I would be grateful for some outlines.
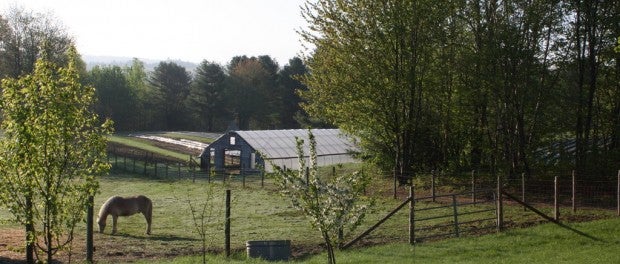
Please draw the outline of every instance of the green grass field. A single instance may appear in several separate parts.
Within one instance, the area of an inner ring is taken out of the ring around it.
[[[152,152],[165,156],[172,157],[178,159],[183,160],[187,159],[187,154],[185,154],[166,149],[155,146],[148,140],[133,137],[119,136],[110,136],[109,141],[121,144],[135,148],[147,151]]]
[[[143,194],[151,198],[154,205],[152,236],[145,235],[145,219],[140,215],[119,218],[118,234],[110,236],[111,218],[105,234],[95,233],[96,263],[126,263],[144,259],[144,263],[200,263],[199,253],[201,242],[196,232],[189,205],[199,206],[208,201],[212,204],[213,213],[207,224],[209,231],[207,242],[210,252],[210,263],[224,263],[246,262],[245,251],[245,242],[249,240],[275,240],[288,239],[292,241],[294,262],[307,263],[324,263],[325,255],[316,255],[322,252],[320,234],[310,226],[308,220],[291,206],[290,202],[280,195],[269,182],[262,189],[257,178],[249,178],[244,189],[238,179],[224,183],[220,181],[209,184],[204,178],[193,182],[189,179],[153,179],[130,174],[117,174],[100,178],[101,193],[95,197],[95,216],[106,199],[113,195],[125,196]],[[553,225],[545,225],[527,229],[516,228],[543,222],[535,214],[523,211],[522,207],[508,204],[505,213],[509,229],[502,234],[477,235],[439,241],[419,243],[415,248],[407,244],[407,210],[401,210],[363,241],[363,245],[380,245],[361,249],[357,243],[352,250],[337,253],[338,263],[452,263],[456,262],[511,263],[612,263],[620,246],[620,219],[614,217],[614,210],[579,210],[575,215],[567,210],[561,214],[568,219],[608,218],[608,220],[570,225],[603,241],[593,241]],[[363,225],[353,232],[345,234],[347,240],[360,233],[383,217],[401,202],[388,196],[376,196],[376,205],[370,213]],[[231,228],[232,232],[231,244],[234,254],[233,259],[225,259],[220,255],[224,246],[223,224],[224,196],[226,188],[232,190]],[[0,232],[20,227],[7,222],[8,212],[0,210]],[[378,190],[390,185],[389,181],[377,179],[371,188]],[[419,202],[416,208],[437,206],[432,203]],[[83,237],[84,225],[77,229],[78,237]],[[448,220],[433,220],[428,225],[439,224]],[[80,260],[82,252],[75,252],[74,260]],[[541,207],[544,212],[551,213],[551,207]],[[255,263],[267,263],[251,259]]]
[[[618,263],[620,259],[620,218],[614,218],[589,222],[571,224],[572,227],[598,239],[598,241],[582,236],[553,224],[545,224],[535,227],[509,230],[498,234],[493,234],[477,237],[456,238],[432,243],[423,243],[413,246],[403,243],[342,251],[337,252],[337,262],[355,264],[370,263]],[[238,254],[227,260],[221,256],[209,256],[208,263],[271,263],[257,260],[247,260],[243,254]],[[201,257],[184,257],[156,263],[197,263],[201,261]],[[326,257],[324,253],[307,259],[291,262],[298,263],[325,263]],[[153,263],[151,260],[137,263]]]
[[[204,143],[209,143],[213,142],[216,138],[211,138],[200,136],[194,135],[196,134],[191,134],[180,132],[162,132],[160,133],[150,133],[149,135],[165,137],[176,139],[181,140],[179,139],[184,139],[196,141]]]

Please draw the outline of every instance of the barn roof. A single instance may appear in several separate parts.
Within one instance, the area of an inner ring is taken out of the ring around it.
[[[265,159],[284,159],[297,157],[296,148],[296,137],[304,140],[304,150],[305,156],[309,154],[308,129],[294,129],[292,130],[268,130],[246,131],[235,131],[235,133],[241,137],[253,148],[257,151],[263,154]],[[339,129],[311,129],[312,132],[315,137],[317,156],[323,156],[349,154],[351,151],[356,149],[354,145],[349,141],[347,137],[342,134]]]

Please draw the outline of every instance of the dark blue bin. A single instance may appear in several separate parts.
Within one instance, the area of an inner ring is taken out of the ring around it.
[[[272,261],[288,261],[290,257],[291,253],[290,240],[264,240],[260,241],[246,241],[247,254],[249,258],[261,258],[265,260]]]

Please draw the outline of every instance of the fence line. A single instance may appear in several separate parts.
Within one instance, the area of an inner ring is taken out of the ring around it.
[[[590,180],[581,178],[573,172],[558,177],[557,188],[553,180],[537,179],[533,177],[527,178],[524,173],[517,177],[502,177],[504,188],[512,193],[521,195],[521,200],[528,203],[544,203],[549,204],[553,203],[554,196],[550,195],[556,191],[558,195],[558,204],[563,207],[569,206],[573,212],[581,209],[590,207],[615,209],[620,217],[620,170],[616,180]],[[188,155],[188,160],[184,162],[176,162],[153,159],[153,153],[145,152],[133,152],[128,155],[119,156],[112,153],[108,153],[108,160],[112,165],[112,169],[142,174],[147,177],[162,178],[174,178],[205,179],[209,181],[220,181],[224,183],[239,183],[245,188],[247,183],[259,183],[264,188],[265,177],[264,173],[249,173],[241,171],[234,173],[213,172],[209,173],[200,169],[199,163],[196,158]],[[416,184],[429,191],[431,200],[436,201],[438,190],[446,186],[456,190],[469,191],[472,203],[477,201],[478,190],[483,189],[494,188],[497,180],[493,179],[482,173],[472,170],[471,172],[462,176],[455,176],[445,177],[443,172],[433,171],[426,176],[418,174],[418,180]],[[332,175],[335,171],[335,167],[332,167]]]

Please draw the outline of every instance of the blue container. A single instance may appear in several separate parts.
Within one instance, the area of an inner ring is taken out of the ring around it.
[[[288,261],[290,257],[291,253],[290,240],[265,240],[261,241],[246,241],[247,254],[249,258],[261,258],[265,260],[272,261]]]

